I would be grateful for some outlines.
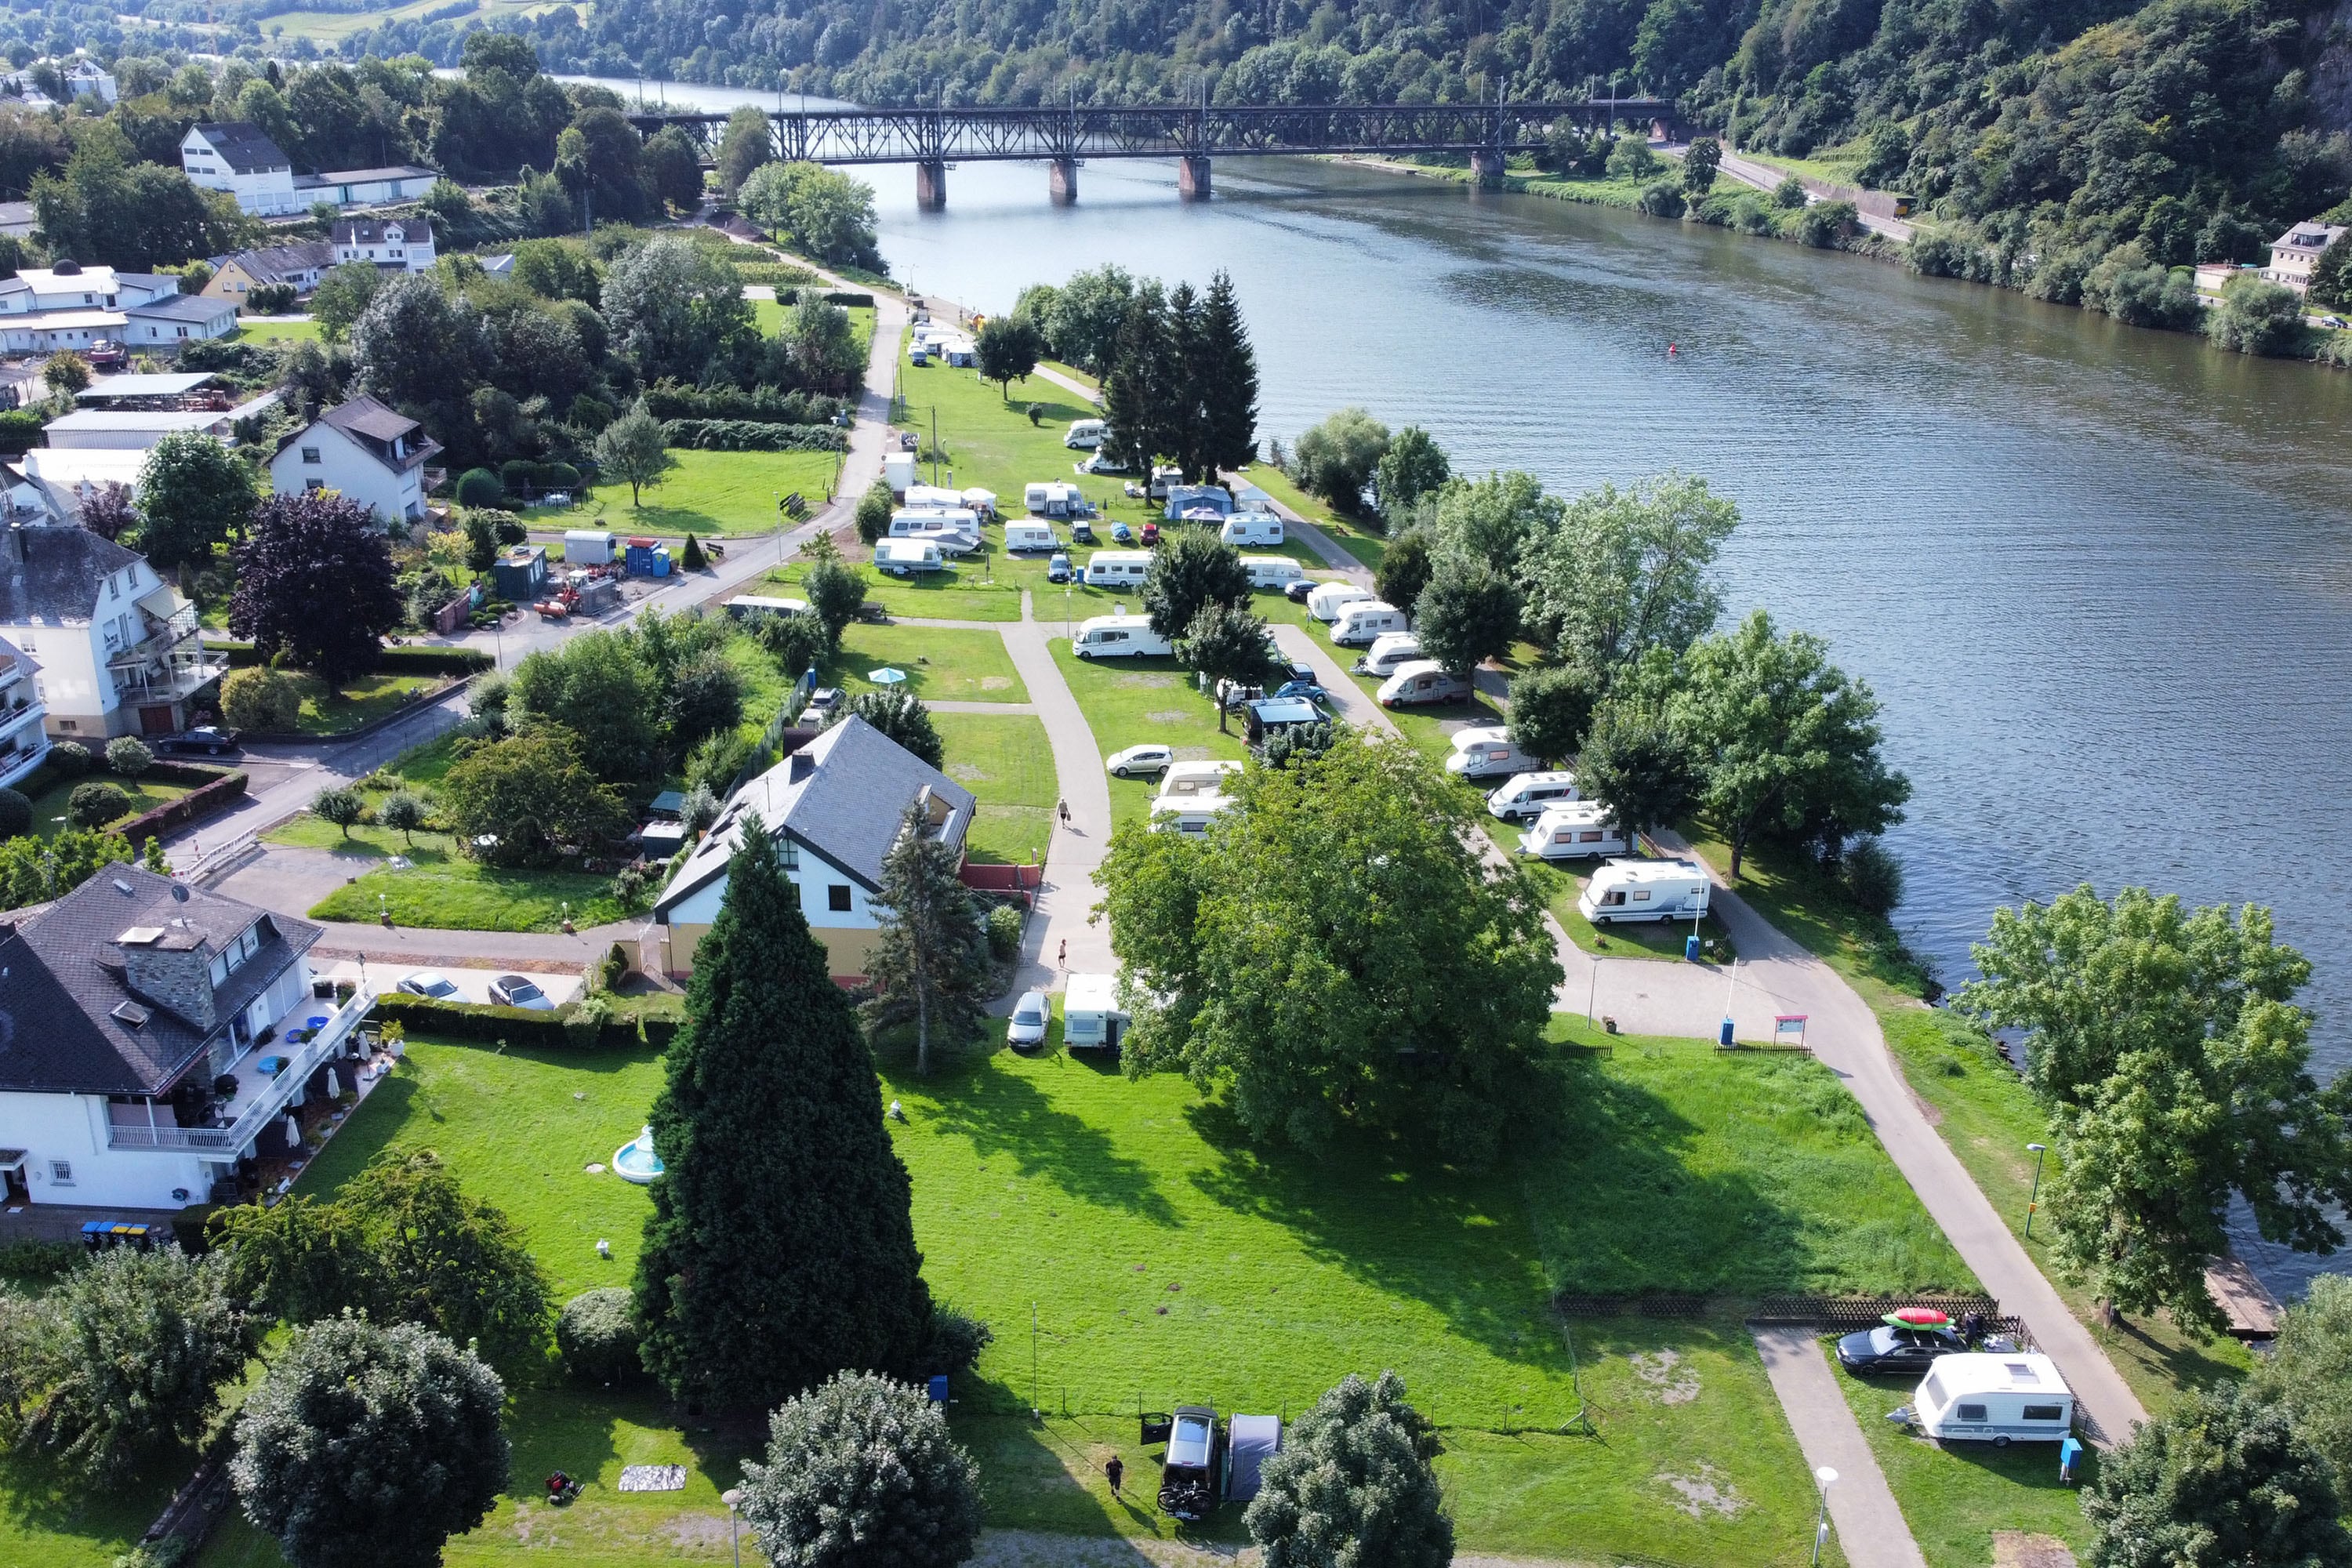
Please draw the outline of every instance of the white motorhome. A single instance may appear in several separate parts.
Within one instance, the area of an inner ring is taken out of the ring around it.
[[[1066,434],[1065,444],[1067,448],[1091,450],[1100,447],[1107,435],[1106,422],[1098,418],[1083,418],[1070,423]]]
[[[1281,590],[1303,576],[1303,570],[1297,561],[1283,556],[1253,555],[1242,557],[1242,562],[1253,588]]]
[[[1072,973],[1068,977],[1064,1002],[1064,1047],[1074,1049],[1116,1049],[1130,1016],[1118,1004],[1116,974]]]
[[[1284,521],[1278,515],[1269,511],[1245,511],[1230,516],[1221,526],[1220,536],[1223,542],[1241,546],[1279,545],[1285,542]]]
[[[1533,818],[1556,805],[1582,800],[1572,773],[1556,770],[1523,773],[1513,776],[1488,795],[1488,808],[1492,816],[1506,820],[1524,820]]]
[[[1227,780],[1243,773],[1244,764],[1235,761],[1193,761],[1172,762],[1163,774],[1155,797],[1155,809],[1160,809],[1177,801],[1222,795]]]
[[[810,607],[807,601],[791,597],[742,595],[726,600],[725,609],[733,619],[748,620],[759,616],[790,614],[807,611]]]
[[[1173,652],[1171,640],[1154,631],[1146,616],[1120,615],[1090,618],[1081,623],[1073,640],[1073,650],[1080,659],[1108,657],[1169,656]]]
[[[1453,749],[1444,764],[1447,773],[1464,779],[1495,778],[1539,770],[1543,761],[1521,750],[1511,739],[1507,729],[1497,726],[1476,726],[1457,731],[1452,736]]]
[[[1184,837],[1202,837],[1219,816],[1240,804],[1236,797],[1211,795],[1165,806],[1155,805],[1149,826],[1151,832],[1173,832]]]
[[[1446,671],[1442,665],[1433,660],[1415,659],[1398,666],[1376,692],[1376,700],[1383,707],[1445,704],[1466,700],[1472,694],[1469,682]]]
[[[1353,668],[1355,673],[1385,677],[1393,673],[1406,664],[1423,658],[1418,637],[1409,633],[1399,632],[1382,635],[1375,639],[1368,652],[1356,661]]]
[[[1344,606],[1332,624],[1329,639],[1337,646],[1368,647],[1382,636],[1403,632],[1408,628],[1409,620],[1405,611],[1374,599],[1351,603]]]
[[[1593,872],[1579,898],[1579,910],[1593,926],[1643,921],[1665,921],[1699,915],[1707,910],[1712,883],[1704,868],[1692,860],[1629,858],[1610,860]]]
[[[876,543],[874,560],[877,569],[886,574],[901,576],[945,569],[945,562],[940,544],[929,539],[884,539]]]
[[[1083,493],[1076,485],[1064,481],[1041,481],[1025,484],[1024,493],[1024,506],[1029,512],[1042,516],[1060,518],[1080,514],[1086,509]]]
[[[2074,1397],[2051,1359],[2036,1352],[1956,1353],[1936,1358],[1915,1393],[1914,1414],[1924,1434],[1940,1441],[1981,1440],[2004,1447],[2015,1441],[2057,1442],[2070,1435],[2074,1410]]]
[[[1033,520],[1013,520],[1004,523],[1004,548],[1009,553],[1033,551],[1052,551],[1059,548],[1059,542],[1050,525]]]
[[[610,564],[615,557],[615,535],[608,530],[567,530],[563,535],[564,557],[568,564],[579,566]]]
[[[1090,586],[1139,586],[1148,575],[1152,556],[1150,551],[1098,551],[1089,556],[1085,572],[1085,582]]]
[[[1611,820],[1606,808],[1598,802],[1569,801],[1551,805],[1538,816],[1532,826],[1519,837],[1520,852],[1551,860],[1625,855],[1629,847],[1622,827]]]
[[[1344,581],[1333,581],[1320,584],[1309,595],[1307,602],[1308,612],[1315,619],[1327,622],[1334,621],[1341,610],[1351,604],[1376,600],[1376,595],[1370,590]]]
[[[1181,482],[1182,471],[1179,467],[1169,465],[1157,465],[1151,468],[1147,488],[1148,498],[1153,500],[1166,501],[1172,487]]]

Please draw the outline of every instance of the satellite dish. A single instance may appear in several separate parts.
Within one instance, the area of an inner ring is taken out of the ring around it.
[[[171,886],[171,895],[176,902],[184,903],[189,900],[190,893],[188,889],[184,885],[175,883]]]

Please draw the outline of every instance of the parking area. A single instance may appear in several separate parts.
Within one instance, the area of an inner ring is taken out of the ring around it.
[[[378,962],[366,965],[366,978],[384,994],[394,990],[402,980],[412,973],[427,973],[441,974],[457,986],[466,1001],[480,1005],[489,1004],[489,984],[502,973],[515,972],[492,968],[442,966],[425,972]],[[520,972],[559,1006],[578,998],[584,982],[579,974],[561,974],[534,970]],[[356,983],[361,977],[362,963],[345,960],[324,966],[318,971],[321,978]]]

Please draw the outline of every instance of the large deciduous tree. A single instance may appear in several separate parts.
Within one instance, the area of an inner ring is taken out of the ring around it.
[[[1597,706],[1579,756],[1576,771],[1581,791],[1605,806],[1629,837],[1668,826],[1688,815],[1698,801],[1704,780],[1696,751],[1670,710],[1673,662],[1662,653],[1654,653],[1621,679],[1619,687]]]
[[[1136,293],[1136,280],[1123,268],[1109,264],[1076,273],[1055,291],[1044,327],[1055,353],[1066,362],[1095,374],[1108,373],[1115,360],[1118,337]]]
[[[631,356],[646,383],[668,376],[698,384],[712,368],[728,366],[756,347],[758,335],[750,304],[742,298],[740,280],[732,264],[709,249],[672,235],[654,237],[614,261],[601,290],[602,310],[614,347]]]
[[[1549,762],[1565,763],[1583,748],[1601,695],[1601,681],[1595,673],[1580,665],[1554,665],[1534,668],[1519,675],[1510,685],[1507,726],[1513,742],[1524,752]]]
[[[358,1318],[337,1318],[300,1330],[242,1407],[230,1473],[247,1520],[276,1542],[291,1568],[437,1568],[448,1538],[472,1530],[488,1516],[508,1479],[510,1449],[499,1422],[506,1391],[495,1372],[438,1334],[410,1323],[383,1328]]]
[[[627,412],[598,432],[592,447],[601,474],[630,483],[633,509],[642,506],[641,488],[659,480],[670,463],[663,423],[650,413],[641,397]]]
[[[1448,455],[1429,433],[1418,426],[1407,426],[1395,432],[1376,469],[1376,489],[1382,515],[1392,523],[1409,516],[1421,499],[1437,494],[1453,477]]]
[[[984,1016],[993,974],[982,916],[975,899],[960,879],[961,853],[940,839],[922,803],[909,804],[900,821],[898,837],[884,858],[880,888],[870,903],[879,925],[866,964],[876,994],[864,1009],[869,1026],[883,1027],[911,1019],[916,1030],[916,1066],[919,1076],[929,1075],[933,1036],[960,1045],[975,1035]]]
[[[697,948],[684,1026],[666,1055],[666,1083],[649,1116],[667,1173],[655,1185],[636,1285],[646,1365],[672,1394],[733,1407],[772,1405],[844,1370],[901,1370],[925,1345],[932,1311],[912,1233],[910,1178],[889,1143],[873,1060],[854,1014],[802,911],[798,889],[784,876],[775,838],[753,818],[730,861],[722,909]]]
[[[743,105],[732,111],[722,133],[716,162],[722,191],[731,199],[754,170],[776,159],[776,143],[773,127],[767,114],[756,106]]]
[[[1115,835],[1103,873],[1104,905],[1137,1010],[1124,1060],[1132,1073],[1181,1068],[1202,1086],[1229,1085],[1234,1108],[1255,1137],[1316,1149],[1326,1145],[1345,1122],[1413,1127],[1457,1159],[1491,1159],[1497,1127],[1544,1026],[1559,973],[1536,890],[1516,872],[1490,877],[1472,845],[1479,837],[1470,805],[1436,768],[1403,742],[1349,733],[1317,760],[1242,775],[1238,803],[1206,840],[1126,826]]]
[[[1737,508],[1696,479],[1672,473],[1621,491],[1610,485],[1577,497],[1566,509],[1558,525],[1535,531],[1523,552],[1521,570],[1528,590],[1527,622],[1560,653],[1606,671],[1655,646],[1678,652],[1711,629],[1720,611],[1720,595],[1708,573],[1717,552],[1738,521]]]
[[[2352,1498],[2352,1277],[2323,1272],[2310,1279],[2305,1298],[2286,1310],[2270,1355],[2257,1359],[2248,1380],[2249,1390],[2285,1409],[2297,1436],[2327,1464],[2339,1500]]]
[[[803,253],[832,265],[878,270],[882,262],[876,247],[876,218],[872,188],[850,174],[813,163],[766,163],[748,176],[737,193],[739,207],[756,224],[777,235]]]
[[[1986,941],[1971,950],[1982,978],[1961,988],[1957,1004],[1989,1027],[2026,1031],[2026,1081],[2052,1119],[2062,1167],[2044,1190],[2060,1267],[2126,1311],[2164,1309],[2193,1333],[2227,1326],[2203,1279],[2207,1261],[2227,1250],[2226,1219],[2234,1203],[2245,1203],[2265,1239],[2306,1252],[2332,1252],[2345,1238],[2331,1212],[2352,1200],[2352,1144],[2344,1118],[2352,1102],[2352,1074],[2320,1089],[2309,1072],[2311,1016],[2292,1001],[2311,973],[2301,953],[2273,942],[2270,911],[2255,906],[2184,910],[2178,899],[2126,887],[2110,902],[2084,885],[2045,906],[1998,910]]]
[[[238,573],[228,616],[231,633],[251,639],[263,658],[282,652],[337,689],[376,667],[384,637],[400,626],[406,613],[383,528],[368,507],[344,497],[318,491],[274,495],[255,509],[246,536],[233,552]]]
[[[622,633],[599,629],[579,634],[557,649],[533,652],[517,665],[508,689],[508,718],[519,731],[544,723],[563,727],[578,738],[581,752],[596,775],[611,783],[645,776],[659,742],[664,694],[658,677],[639,655],[638,644]]]
[[[1238,552],[1204,528],[1177,528],[1154,553],[1140,593],[1144,608],[1154,632],[1171,640],[1186,635],[1202,608],[1212,605],[1246,605],[1252,594],[1248,574]]]
[[[312,316],[330,342],[342,341],[370,305],[384,280],[383,273],[372,263],[352,262],[333,268],[321,278],[312,298]]]
[[[980,376],[999,383],[1001,399],[1008,397],[1011,380],[1026,378],[1034,372],[1044,347],[1034,325],[1026,318],[1015,314],[992,317],[983,324],[975,343]]]
[[[478,316],[457,310],[434,274],[406,274],[383,281],[352,325],[352,357],[362,388],[394,406],[433,410],[441,426],[462,417],[465,395],[486,380],[488,353]]]
[[[1269,629],[1265,621],[1243,605],[1222,602],[1204,603],[1174,645],[1178,660],[1207,679],[1213,692],[1223,685],[1254,686],[1262,684],[1277,667],[1269,641]],[[1228,707],[1222,700],[1217,704],[1221,732],[1226,731]]]
[[[1475,481],[1456,480],[1437,489],[1430,523],[1433,545],[1442,553],[1457,553],[1483,561],[1502,574],[1514,574],[1528,543],[1556,529],[1564,511],[1561,501],[1546,494],[1535,477],[1519,471],[1492,473]]]
[[[1450,552],[1437,557],[1429,581],[1412,607],[1423,655],[1439,662],[1451,673],[1465,679],[1485,659],[1509,652],[1517,637],[1520,616],[1519,595],[1509,579],[1482,558]]]
[[[1389,448],[1391,435],[1386,426],[1360,406],[1341,408],[1302,434],[1293,446],[1291,474],[1306,490],[1321,497],[1344,515],[1360,516],[1365,510],[1365,489]]]
[[[1730,847],[1730,876],[1739,878],[1746,852],[1759,833],[1816,838],[1833,859],[1852,837],[1874,836],[1898,823],[1911,790],[1907,779],[1888,768],[1881,755],[1877,700],[1866,683],[1852,680],[1828,660],[1826,643],[1806,633],[1777,634],[1768,613],[1759,609],[1733,632],[1702,639],[1689,648],[1676,700],[1682,729],[1698,750],[1705,775],[1704,805]]]
[[[1391,539],[1374,572],[1372,586],[1380,600],[1410,611],[1431,579],[1433,569],[1430,531],[1423,527],[1408,527]]]
[[[139,489],[143,522],[137,534],[137,546],[158,569],[203,565],[216,549],[244,530],[254,511],[256,494],[254,470],[211,436],[180,430],[163,436],[150,451],[142,468]]]
[[[868,1373],[844,1374],[783,1404],[772,1416],[765,1461],[744,1466],[742,1514],[775,1568],[862,1568],[883,1563],[897,1568],[950,1568],[971,1556],[982,1519],[977,1465],[951,1438],[940,1410],[912,1387]]]
[[[471,851],[492,864],[514,866],[548,863],[562,847],[592,845],[627,831],[627,814],[618,795],[587,764],[579,736],[561,724],[536,724],[527,731],[478,747],[451,767],[440,791],[442,814],[467,844],[491,840]]]
[[[1268,1568],[1332,1568],[1339,1564],[1380,1564],[1383,1568],[1443,1568],[1454,1559],[1454,1529],[1431,1461],[1439,1447],[1429,1422],[1405,1402],[1405,1386],[1393,1372],[1383,1372],[1375,1384],[1351,1373],[1295,1422],[1279,1453],[1264,1462],[1260,1493],[1248,1506],[1244,1520]]]
[[[2338,1516],[2339,1500],[2323,1461],[2295,1436],[2286,1411],[2243,1390],[2226,1385],[2189,1394],[2109,1455],[2083,1497],[2083,1510],[2097,1533],[2087,1557],[2088,1568],[2253,1568],[2273,1564],[2309,1568],[2346,1568],[2352,1563],[2352,1542]]]

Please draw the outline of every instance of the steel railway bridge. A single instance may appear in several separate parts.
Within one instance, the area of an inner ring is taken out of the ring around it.
[[[1670,134],[1677,119],[1673,100],[1651,97],[1588,99],[1456,105],[1339,105],[1319,107],[1181,104],[1114,107],[917,108],[776,112],[771,115],[782,158],[832,164],[912,163],[919,206],[944,207],[948,167],[961,161],[1033,161],[1049,163],[1051,198],[1059,205],[1076,201],[1078,164],[1089,158],[1177,159],[1180,194],[1189,200],[1210,195],[1212,160],[1217,157],[1361,153],[1465,153],[1483,183],[1499,179],[1510,152],[1534,145],[1559,119],[1600,127],[1628,121]],[[709,143],[729,119],[723,113],[641,110],[627,116],[644,136],[676,124]]]

